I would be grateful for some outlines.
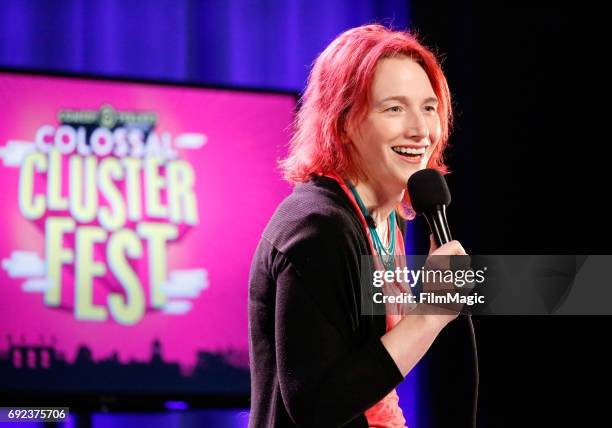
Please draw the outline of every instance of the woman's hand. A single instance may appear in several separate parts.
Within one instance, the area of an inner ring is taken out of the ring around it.
[[[430,234],[430,245],[429,256],[425,263],[425,267],[426,271],[445,271],[461,269],[469,269],[469,257],[461,258],[453,258],[449,256],[467,256],[466,252],[458,240],[453,240],[440,246],[437,245],[432,234]],[[420,303],[417,312],[422,314],[432,322],[439,323],[444,326],[456,318],[464,307],[463,303]],[[459,288],[454,283],[432,280],[423,282],[422,293],[429,293],[428,297],[444,297],[458,293],[464,294],[470,292],[474,285],[466,284]],[[453,263],[458,260],[462,263]]]

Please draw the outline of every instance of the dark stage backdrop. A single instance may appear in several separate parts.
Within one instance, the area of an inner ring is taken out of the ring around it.
[[[454,197],[448,214],[455,236],[471,254],[610,254],[612,236],[608,203],[610,198],[608,116],[609,76],[603,62],[609,49],[604,44],[606,12],[593,2],[412,2],[411,17],[414,27],[447,56],[444,65],[454,97],[456,121],[449,158],[453,173],[447,177]],[[594,426],[607,423],[606,391],[612,379],[610,346],[604,345],[612,324],[610,317],[585,316],[495,317],[473,317],[479,346],[481,375],[479,427]],[[456,421],[465,421],[471,410],[472,378],[466,322],[459,320],[444,330],[428,353],[428,367],[433,427],[461,426]],[[610,287],[610,277],[601,278],[601,287]],[[425,240],[415,246],[423,248]]]

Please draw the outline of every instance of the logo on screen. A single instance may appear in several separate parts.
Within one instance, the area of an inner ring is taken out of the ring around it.
[[[39,124],[31,141],[10,140],[0,151],[4,166],[19,169],[19,181],[17,195],[20,215],[37,226],[45,237],[44,259],[37,252],[17,250],[1,262],[10,277],[24,279],[22,289],[27,292],[41,292],[45,306],[69,309],[77,320],[97,322],[114,321],[127,326],[141,322],[147,313],[159,311],[171,314],[184,314],[192,308],[192,302],[208,284],[206,271],[199,267],[169,271],[168,260],[172,244],[181,240],[199,223],[195,173],[192,165],[180,156],[180,151],[200,149],[206,142],[206,136],[198,132],[173,135],[155,130],[159,119],[157,113],[144,111],[118,111],[109,104],[93,110],[60,110],[57,114],[57,125]],[[11,195],[14,189],[4,189]]]

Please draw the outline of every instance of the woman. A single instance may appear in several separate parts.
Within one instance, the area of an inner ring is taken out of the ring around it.
[[[405,427],[395,388],[422,357],[443,327],[458,315],[454,312],[447,315],[375,316],[363,315],[360,310],[360,256],[375,255],[384,265],[392,255],[403,255],[402,225],[413,216],[405,189],[408,178],[415,172],[428,166],[446,172],[442,155],[448,139],[451,116],[450,97],[447,82],[434,56],[409,33],[392,31],[380,25],[368,25],[349,30],[337,37],[315,61],[297,118],[288,158],[280,163],[286,179],[295,184],[293,193],[280,204],[265,230],[253,260],[249,284],[249,319],[251,382],[252,389],[250,427]],[[457,240],[436,248],[433,242],[430,254],[466,254]]]

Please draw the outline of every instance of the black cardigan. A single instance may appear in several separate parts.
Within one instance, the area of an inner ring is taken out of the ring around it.
[[[403,381],[403,376],[380,340],[386,329],[385,316],[366,316],[360,314],[360,256],[371,254],[367,237],[356,212],[347,196],[337,182],[327,177],[316,177],[306,183],[296,185],[292,194],[282,202],[266,227],[253,259],[249,282],[249,342],[251,377],[251,409],[249,427],[368,427],[367,421],[363,413]]]

